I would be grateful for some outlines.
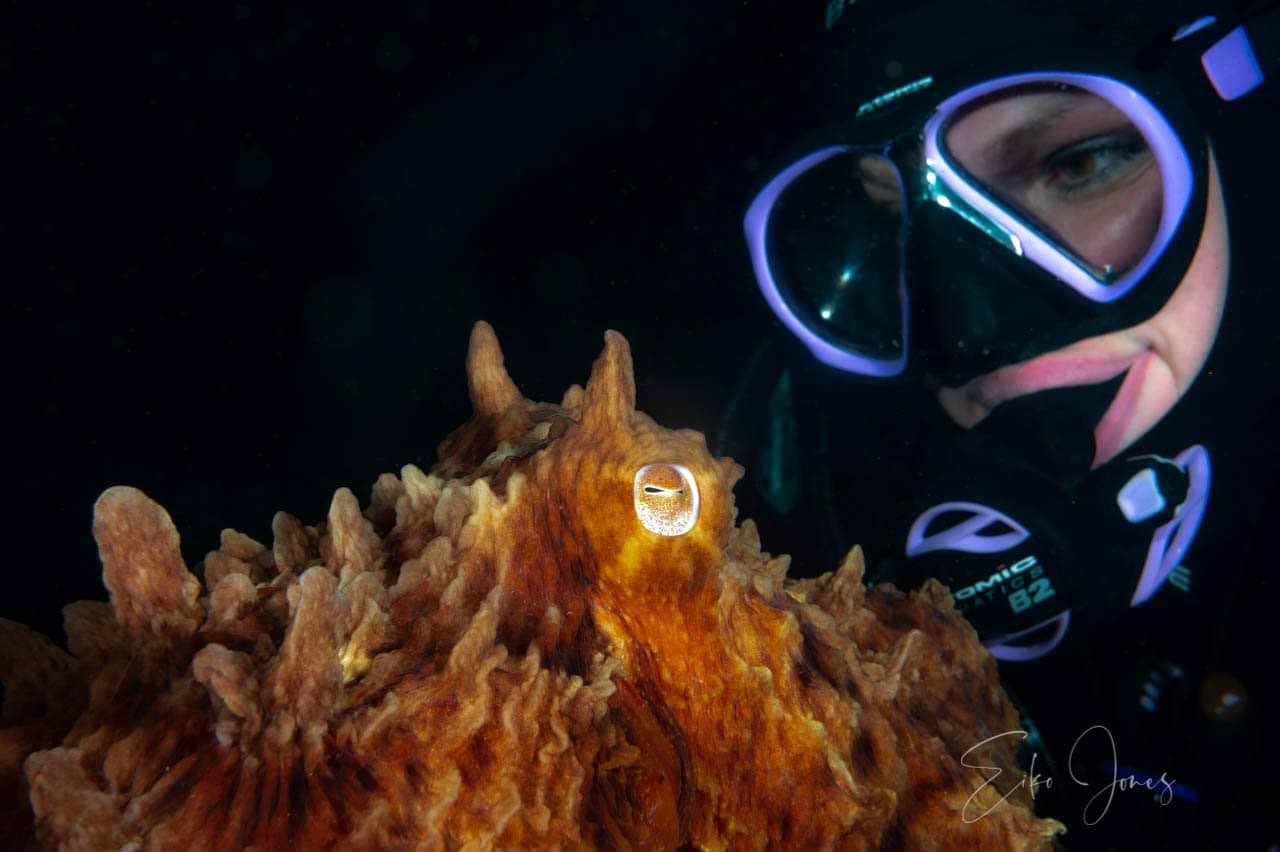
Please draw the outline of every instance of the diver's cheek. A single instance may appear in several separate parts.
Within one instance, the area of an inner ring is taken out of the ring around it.
[[[1158,186],[1153,190],[1138,186],[1130,193],[1126,203],[1101,222],[1099,229],[1105,242],[1095,262],[1103,269],[1110,268],[1118,275],[1130,269],[1139,263],[1151,248],[1157,233],[1163,210],[1163,198]]]
[[[1228,228],[1216,160],[1210,157],[1210,191],[1201,243],[1185,278],[1163,309],[1150,321],[1165,356],[1174,372],[1180,393],[1186,390],[1203,366],[1218,332],[1226,297],[1229,274]]]
[[[1122,190],[1099,199],[1097,203],[1076,205],[1067,211],[1056,214],[1058,219],[1069,224],[1062,231],[1062,236],[1068,246],[1099,273],[1108,272],[1118,277],[1141,261],[1152,246],[1161,220],[1163,205],[1159,170],[1153,168]]]
[[[1135,363],[1111,407],[1095,429],[1096,450],[1094,468],[1110,460],[1145,434],[1174,406],[1199,375],[1218,333],[1227,291],[1229,272],[1228,229],[1216,161],[1211,155],[1209,196],[1200,245],[1185,277],[1166,304],[1154,317],[1127,333],[1136,339],[1147,340],[1151,350],[1143,365]]]
[[[1181,394],[1168,363],[1153,350],[1147,350],[1131,367],[1115,398],[1094,430],[1095,444],[1095,457],[1092,465],[1095,469],[1110,460],[1131,445],[1150,429],[1169,411]]]

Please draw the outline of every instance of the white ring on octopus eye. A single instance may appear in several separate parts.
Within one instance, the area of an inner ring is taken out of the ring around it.
[[[644,527],[651,532],[668,537],[680,536],[690,531],[697,521],[700,507],[700,496],[695,479],[687,467],[678,464],[656,463],[643,466],[636,472],[633,484],[633,499],[636,516]],[[641,484],[655,467],[673,470],[680,476],[683,490],[689,495],[689,505],[672,512],[671,508],[651,505],[648,501],[662,497],[671,499],[679,493],[659,486]],[[644,491],[646,487],[660,488],[662,493],[651,494]]]

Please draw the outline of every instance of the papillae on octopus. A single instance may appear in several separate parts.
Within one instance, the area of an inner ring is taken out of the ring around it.
[[[862,554],[856,548],[835,571],[812,580],[787,579],[788,557],[763,553],[753,523],[737,525],[731,489],[743,469],[709,454],[701,433],[664,429],[637,410],[629,344],[612,331],[584,389],[573,385],[558,405],[526,401],[508,376],[492,328],[479,322],[472,333],[466,371],[475,415],[443,441],[430,474],[413,466],[379,477],[364,509],[345,487],[336,491],[327,517],[312,527],[279,512],[269,547],[229,529],[193,575],[180,555],[178,534],[166,511],[135,488],[111,487],[96,501],[94,525],[111,603],[79,602],[65,608],[69,654],[20,624],[0,624],[0,670],[7,687],[0,746],[4,848],[229,850],[578,848],[825,849],[1050,849],[1062,825],[1033,815],[1008,736],[971,751],[977,743],[1019,726],[990,658],[941,585],[931,581],[913,593],[864,586]]]

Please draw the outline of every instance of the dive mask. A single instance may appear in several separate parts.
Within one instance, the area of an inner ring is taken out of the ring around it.
[[[861,105],[849,104],[850,118],[809,140],[759,191],[744,220],[756,281],[775,314],[823,363],[867,377],[893,378],[926,371],[949,385],[1088,337],[1137,324],[1158,311],[1182,279],[1199,243],[1207,199],[1208,142],[1187,101],[1188,83],[1165,68],[1194,66],[1188,79],[1212,99],[1240,97],[1261,81],[1262,71],[1243,27],[1223,34],[1208,21],[1203,33],[1184,32],[1186,45],[1174,44],[1155,71],[1116,61],[1116,50],[1044,47],[958,72],[921,77]]]

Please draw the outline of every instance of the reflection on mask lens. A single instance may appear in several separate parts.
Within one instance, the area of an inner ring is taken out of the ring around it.
[[[1153,244],[1162,216],[1163,194],[1161,171],[1149,144],[1125,113],[1103,98],[1072,86],[1056,85],[1015,86],[980,98],[960,109],[945,125],[944,138],[947,154],[990,195],[1086,265],[1100,280],[1113,280],[1139,263]]]
[[[770,214],[766,236],[770,265],[784,299],[806,324],[831,341],[852,346],[869,355],[890,357],[902,350],[902,307],[899,290],[903,203],[900,174],[890,161],[878,155],[846,153],[830,158],[801,175],[779,196]]]

